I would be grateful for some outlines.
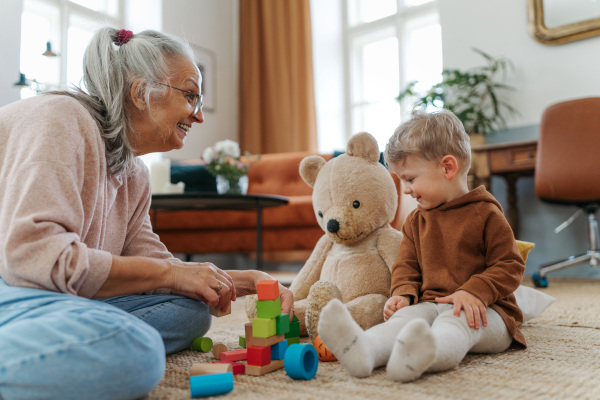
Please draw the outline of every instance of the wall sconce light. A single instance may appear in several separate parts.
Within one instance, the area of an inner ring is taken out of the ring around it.
[[[14,85],[14,86],[27,87],[29,86],[29,84],[26,79],[26,77],[24,73],[20,73],[19,79]]]
[[[51,41],[50,43],[49,40],[46,44],[46,51],[41,55],[49,57],[54,57],[58,55],[52,51]]]

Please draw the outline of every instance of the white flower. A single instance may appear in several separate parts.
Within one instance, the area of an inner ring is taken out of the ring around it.
[[[236,158],[240,156],[240,149],[238,143],[234,141],[228,139],[216,143],[214,147],[217,153],[221,153],[222,155]]]
[[[211,147],[207,147],[209,148],[206,148],[202,156],[203,160],[207,163],[211,163],[213,160],[215,153],[214,149]]]

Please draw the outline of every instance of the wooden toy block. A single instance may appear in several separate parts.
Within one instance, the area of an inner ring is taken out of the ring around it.
[[[260,281],[257,285],[257,290],[258,300],[274,300],[279,298],[279,285],[278,281],[274,280],[266,280]]]
[[[209,313],[214,316],[216,317],[220,317],[231,314],[231,303],[229,303],[227,307],[223,310],[220,310],[213,307],[209,307]]]
[[[284,367],[284,360],[276,360],[265,366],[258,366],[246,365],[245,375],[261,376],[268,373],[272,372],[283,367]]]
[[[247,349],[247,365],[262,366],[269,364],[271,361],[271,346],[267,347],[249,346]]]
[[[280,298],[273,300],[262,300],[264,301],[258,300],[257,303],[257,318],[263,318],[267,319],[274,318],[281,314],[281,302]]]
[[[254,318],[252,322],[252,337],[260,337],[265,338],[276,335],[276,328],[275,319],[258,318]]]
[[[277,335],[281,334],[285,334],[290,331],[289,330],[290,325],[289,314],[286,313],[282,313],[275,318],[276,320],[276,333]]]
[[[213,364],[228,364],[232,366],[233,372],[234,375],[243,374],[245,373],[245,369],[246,365],[241,363],[236,362],[224,361],[216,360],[218,361],[213,361]]]
[[[295,337],[299,337],[300,335],[300,328],[299,321],[294,321],[292,320],[289,325],[289,329],[287,333],[285,335],[286,338]]]
[[[247,349],[242,349],[238,350],[234,350],[226,351],[220,353],[220,360],[223,361],[235,361],[246,360],[247,358]]]
[[[229,372],[217,374],[189,376],[191,395],[192,398],[202,397],[218,395],[227,393],[233,391],[233,373]]]
[[[244,336],[239,336],[239,346],[243,348],[246,348],[247,346],[246,341],[246,337]]]
[[[213,346],[213,344],[212,339],[211,339],[207,337],[196,337],[192,343],[192,348],[197,351],[203,352],[207,352],[211,350]]]
[[[216,344],[215,344],[212,350],[212,353],[215,358],[219,359],[220,357],[220,353],[228,350],[227,346],[223,343],[218,343]]]
[[[233,372],[233,366],[228,363],[213,364],[203,363],[195,363],[190,368],[190,376],[210,374],[215,374],[229,372]]]
[[[287,339],[272,345],[271,348],[271,359],[274,360],[279,360],[284,359],[285,351],[287,350],[288,344]]]
[[[248,342],[248,339],[252,337],[252,322],[249,322],[245,324],[245,334],[246,342]]]
[[[313,345],[309,344],[294,344],[289,346],[285,353],[284,364],[287,375],[294,379],[310,380],[315,376],[318,366],[318,358],[317,353]]]
[[[246,341],[247,347],[252,346],[267,347],[279,342],[283,341],[285,338],[283,334],[279,335],[277,335],[266,338],[252,337],[251,337]]]
[[[286,338],[287,342],[288,342],[288,346],[292,344],[299,344],[300,342],[300,338],[298,337],[288,337],[290,338]]]

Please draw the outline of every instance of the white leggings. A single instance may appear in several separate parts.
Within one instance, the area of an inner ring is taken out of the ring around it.
[[[388,359],[396,337],[408,322],[418,318],[423,319],[431,326],[431,332],[434,337],[436,346],[436,353],[435,358],[428,371],[442,371],[454,368],[465,356],[468,352],[485,353],[499,353],[507,350],[512,342],[512,337],[500,315],[491,308],[486,308],[487,326],[476,329],[469,327],[465,313],[462,309],[459,317],[454,317],[453,312],[454,304],[445,304],[425,302],[405,307],[397,311],[389,320],[366,331],[372,343],[375,342],[384,347],[379,354],[386,354]],[[385,365],[388,360],[383,358],[376,361],[377,366]]]

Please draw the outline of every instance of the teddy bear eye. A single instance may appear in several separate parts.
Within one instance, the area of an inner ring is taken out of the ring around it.
[[[318,215],[320,218],[323,218],[323,213],[320,211],[319,210]]]
[[[352,206],[356,209],[360,207],[360,202],[357,200],[355,200],[352,205],[354,205]]]

